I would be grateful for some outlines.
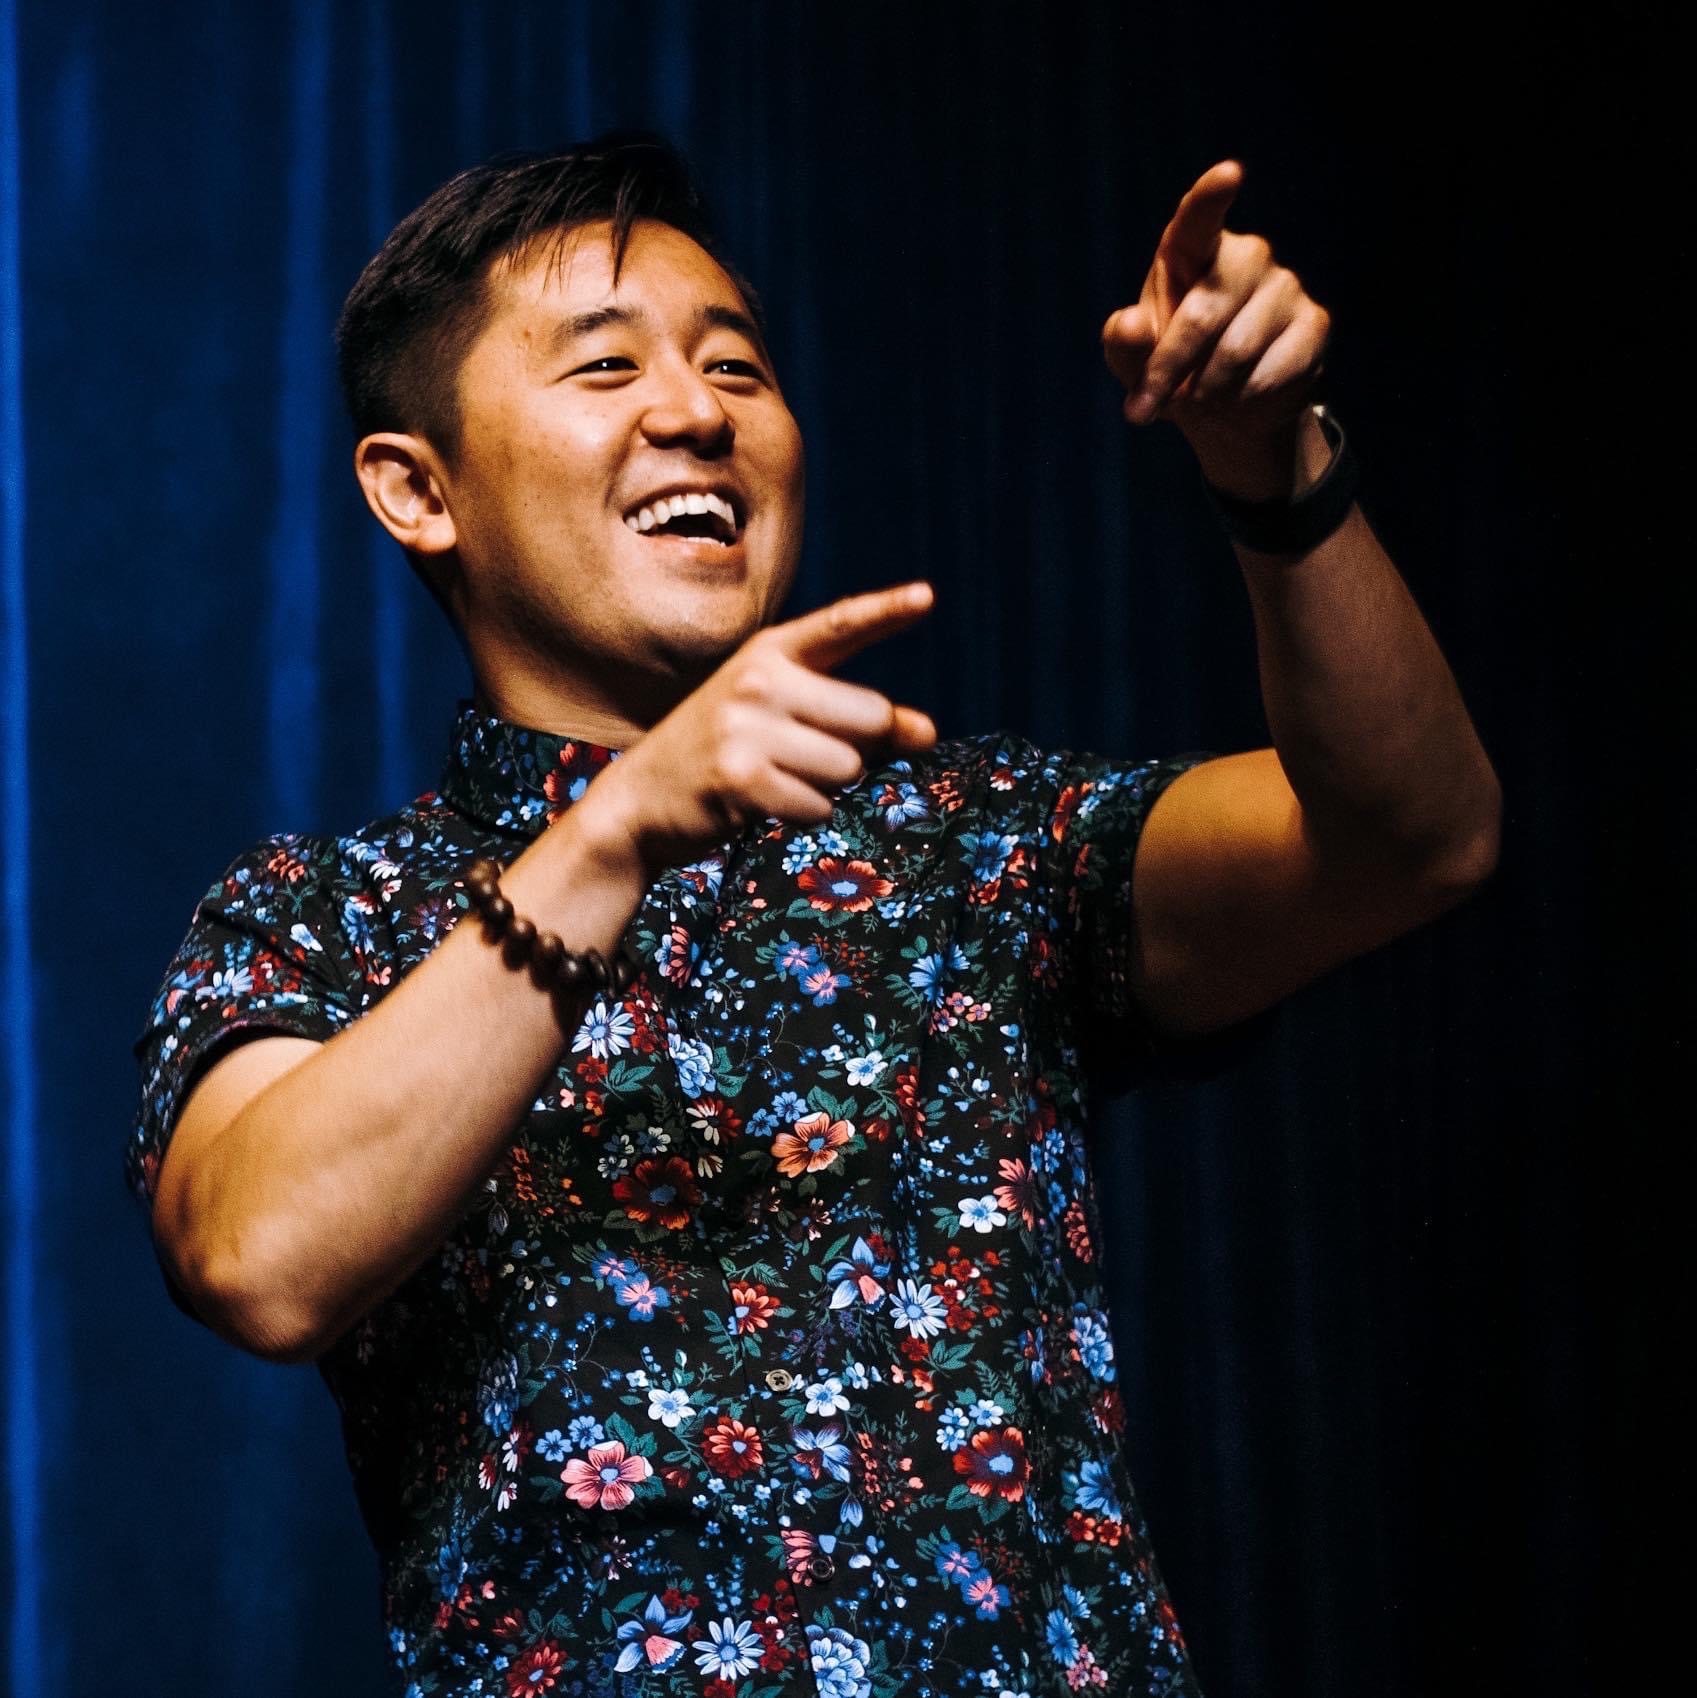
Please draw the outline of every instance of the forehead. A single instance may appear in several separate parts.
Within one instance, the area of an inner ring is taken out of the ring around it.
[[[550,232],[497,261],[488,278],[495,305],[488,328],[538,348],[557,343],[574,320],[608,307],[634,308],[660,325],[699,321],[704,308],[720,307],[743,313],[746,309],[740,291],[722,267],[695,240],[673,227],[650,219],[635,222],[616,279],[614,272],[613,225],[600,219],[560,233]]]

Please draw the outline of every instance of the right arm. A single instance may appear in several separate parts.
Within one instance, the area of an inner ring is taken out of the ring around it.
[[[470,916],[376,1006],[325,1043],[280,1036],[245,1043],[212,1066],[189,1095],[159,1169],[152,1222],[161,1255],[198,1314],[223,1337],[273,1361],[310,1361],[394,1290],[439,1247],[485,1178],[581,1019],[587,993],[546,993],[506,962]],[[752,637],[704,684],[596,778],[567,814],[505,868],[501,886],[517,910],[576,950],[600,949],[609,959],[654,876],[768,816],[818,824],[832,813],[831,792],[855,778],[870,748],[921,749],[936,739],[930,719],[864,688],[824,676],[823,669],[924,614],[931,600],[909,586],[848,599]]]

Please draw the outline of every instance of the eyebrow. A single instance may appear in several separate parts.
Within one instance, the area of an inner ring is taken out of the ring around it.
[[[636,329],[647,329],[652,321],[642,308],[609,305],[572,315],[557,322],[550,338],[550,353],[558,354],[573,342],[609,326],[626,326]],[[738,309],[710,303],[697,309],[693,327],[698,335],[710,328],[722,328],[742,335],[766,356],[766,347],[757,325],[748,314]]]

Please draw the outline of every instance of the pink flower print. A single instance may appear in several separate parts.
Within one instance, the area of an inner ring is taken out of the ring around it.
[[[581,1507],[617,1510],[626,1507],[634,1497],[634,1485],[647,1480],[654,1473],[648,1459],[639,1455],[627,1456],[623,1441],[609,1441],[589,1448],[586,1460],[578,1458],[569,1459],[561,1474],[568,1496]]]

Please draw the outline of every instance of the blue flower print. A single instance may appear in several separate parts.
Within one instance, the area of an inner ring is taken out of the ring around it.
[[[841,1628],[824,1629],[810,1622],[806,1629],[813,1675],[818,1687],[819,1698],[870,1698],[872,1688],[869,1673],[872,1657],[869,1645]]]
[[[1018,840],[1013,836],[990,831],[966,839],[964,846],[969,858],[972,878],[981,885],[992,883],[1000,877]]]
[[[622,1623],[618,1630],[618,1640],[622,1647],[615,1665],[616,1672],[627,1673],[643,1664],[652,1672],[662,1672],[671,1667],[683,1657],[688,1647],[683,1641],[673,1636],[686,1629],[695,1614],[692,1609],[669,1615],[660,1594],[651,1595],[641,1620]]]
[[[567,1431],[568,1442],[573,1450],[585,1450],[602,1442],[605,1436],[603,1422],[592,1416],[579,1416],[569,1423]]]
[[[1090,1374],[1101,1381],[1108,1382],[1115,1379],[1114,1351],[1112,1339],[1101,1315],[1078,1308],[1075,1312],[1072,1336],[1082,1362]]]
[[[737,1622],[729,1616],[707,1625],[707,1639],[697,1644],[696,1657],[701,1674],[735,1682],[758,1668],[766,1647],[750,1621]]]
[[[684,1095],[694,1101],[715,1090],[714,1060],[711,1048],[700,1040],[682,1036],[674,1032],[668,1035],[668,1052],[677,1069],[680,1085]]]
[[[840,1310],[858,1300],[874,1308],[883,1301],[886,1294],[882,1281],[890,1272],[890,1262],[876,1257],[867,1238],[856,1237],[849,1258],[835,1261],[826,1273],[826,1282],[834,1285],[829,1307]]]
[[[1079,1646],[1077,1636],[1071,1621],[1062,1609],[1053,1609],[1048,1614],[1045,1631],[1047,1648],[1056,1661],[1065,1666],[1071,1666],[1077,1659]]]
[[[630,1013],[623,1006],[610,1005],[605,998],[598,997],[590,1006],[573,1041],[573,1051],[588,1050],[596,1059],[607,1059],[629,1048],[636,1027]]]

